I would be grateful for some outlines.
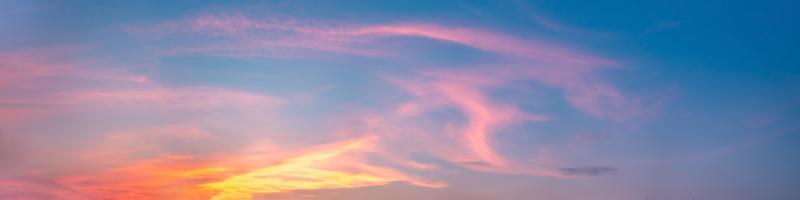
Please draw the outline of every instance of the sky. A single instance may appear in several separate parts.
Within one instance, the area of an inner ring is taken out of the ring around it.
[[[773,199],[792,200],[800,198],[800,87],[800,25],[797,1],[464,1],[377,1],[355,0],[313,1],[110,1],[0,0],[0,125],[0,199],[320,199],[516,200],[521,199],[573,200]]]

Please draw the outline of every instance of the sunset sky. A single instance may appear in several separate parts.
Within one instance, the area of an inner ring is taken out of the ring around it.
[[[0,199],[67,200],[117,199],[422,200],[680,200],[800,200],[800,60],[800,4],[795,1],[572,1],[383,1],[349,0],[317,1],[48,1],[0,0]]]

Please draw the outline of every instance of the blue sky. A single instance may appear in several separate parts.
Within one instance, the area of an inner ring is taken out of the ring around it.
[[[800,184],[800,162],[796,155],[800,142],[800,64],[794,58],[800,49],[795,1],[613,1],[593,2],[571,1],[261,1],[136,1],[4,1],[0,13],[0,178],[0,198],[22,199],[524,199],[796,199],[800,194],[791,187]]]

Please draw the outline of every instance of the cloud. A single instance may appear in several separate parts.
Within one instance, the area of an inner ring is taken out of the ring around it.
[[[401,106],[415,105],[419,112],[429,111],[438,107],[446,107],[453,106],[463,112],[467,118],[465,124],[454,132],[453,139],[462,143],[461,147],[469,150],[470,154],[460,153],[462,155],[439,155],[444,157],[461,159],[460,163],[468,163],[477,162],[486,163],[482,165],[465,165],[469,167],[504,168],[510,164],[493,149],[491,135],[499,128],[514,122],[537,121],[546,121],[548,117],[540,114],[526,113],[511,105],[497,104],[491,101],[485,90],[488,86],[497,84],[496,80],[481,78],[484,76],[473,76],[473,74],[457,74],[429,72],[426,79],[419,81],[406,81],[394,80],[399,86],[416,96],[417,100]],[[406,115],[401,108],[399,115]]]
[[[560,171],[566,175],[573,176],[594,176],[605,175],[614,173],[618,171],[617,169],[612,167],[598,166],[583,166],[579,167],[570,167],[562,168]]]
[[[209,42],[192,47],[173,49],[170,53],[205,53],[238,57],[274,56],[280,53],[274,50],[279,49],[285,51],[291,49],[309,49],[365,56],[398,56],[398,52],[384,45],[377,39],[396,37],[419,37],[459,44],[503,55],[536,60],[552,64],[603,65],[616,65],[613,61],[577,52],[541,41],[525,40],[499,33],[463,27],[451,27],[428,23],[362,24],[346,24],[330,22],[272,18],[254,19],[242,14],[221,14],[219,15],[206,15],[184,20],[167,22],[151,27],[128,27],[123,29],[134,34],[152,34],[161,37],[177,36],[189,34],[204,38],[224,38],[221,43]]]

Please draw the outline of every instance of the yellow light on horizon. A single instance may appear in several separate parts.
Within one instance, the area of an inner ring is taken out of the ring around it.
[[[325,167],[336,162],[350,162],[346,159],[340,158],[342,154],[359,149],[366,140],[361,139],[341,144],[330,148],[308,153],[276,165],[257,169],[246,173],[232,176],[222,181],[202,185],[203,188],[220,192],[212,198],[217,200],[240,199],[252,199],[253,194],[260,194],[275,193],[296,190],[331,189],[351,188],[386,184],[390,182],[405,179],[402,175],[391,170],[371,169],[367,172],[351,172],[339,171]]]

